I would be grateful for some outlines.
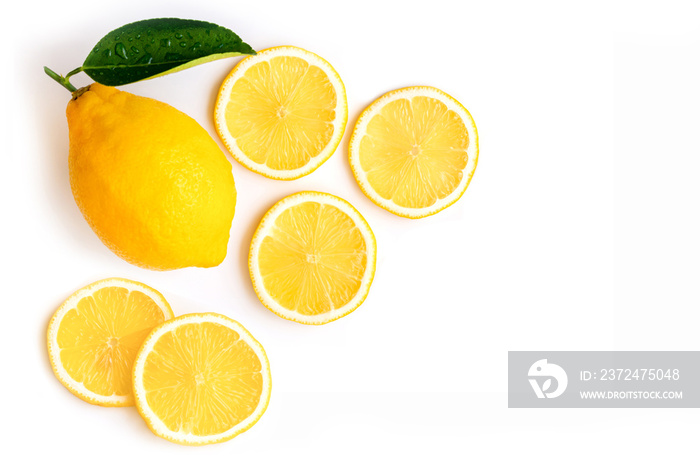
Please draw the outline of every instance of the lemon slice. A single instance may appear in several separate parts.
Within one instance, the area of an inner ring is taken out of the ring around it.
[[[376,240],[368,224],[358,211],[346,201],[330,194],[315,192],[301,192],[282,199],[265,214],[253,237],[249,255],[249,269],[254,288],[261,302],[273,312],[284,318],[306,324],[324,324],[344,316],[356,309],[366,299],[374,276],[376,259]]]
[[[137,355],[133,371],[133,387],[138,411],[155,434],[172,442],[188,445],[201,445],[226,441],[248,429],[258,421],[268,405],[271,389],[270,367],[264,349],[243,326],[227,317],[212,313],[185,315],[166,322],[153,330],[147,337]]]
[[[362,112],[355,126],[349,146],[350,163],[356,179],[364,193],[377,205],[400,216],[411,218],[420,218],[435,214],[456,202],[466,190],[476,167],[478,156],[478,138],[475,124],[469,112],[456,100],[441,90],[430,87],[410,87],[393,91],[382,96]]]
[[[264,50],[239,62],[223,82],[218,94],[215,109],[215,122],[217,131],[229,151],[236,160],[249,169],[270,178],[284,180],[296,179],[312,172],[330,157],[340,143],[347,121],[347,104],[345,88],[340,77],[329,63],[317,55],[298,47],[282,46]]]
[[[50,321],[47,334],[48,349],[51,365],[59,381],[74,394],[87,402],[103,406],[130,406],[134,404],[131,382],[131,370],[137,351],[147,335],[154,327],[173,316],[170,306],[159,292],[141,283],[119,278],[111,278],[96,282],[77,291],[60,306]]]

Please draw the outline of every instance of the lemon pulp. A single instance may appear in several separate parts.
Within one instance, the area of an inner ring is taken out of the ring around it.
[[[275,298],[277,302],[286,308],[307,315],[321,314],[344,306],[358,293],[367,265],[366,244],[363,236],[348,215],[336,207],[316,202],[305,202],[289,208],[278,216],[274,224],[274,232],[262,241],[259,254],[259,266],[264,286]]]
[[[360,164],[373,188],[383,199],[391,199],[399,206],[411,208],[422,208],[430,206],[454,191],[460,183],[468,160],[469,137],[462,118],[440,101],[430,97],[418,97],[397,99],[383,107],[368,123],[366,132],[360,143]]]
[[[254,163],[263,164],[274,170],[292,170],[304,166],[327,146],[333,135],[337,95],[325,72],[319,68],[298,57],[279,56],[252,67],[233,85],[230,100],[225,111],[228,128],[239,147]]]
[[[159,413],[161,420],[169,430],[203,436],[222,433],[249,417],[256,409],[262,394],[261,362],[253,351],[234,330],[213,322],[184,324],[161,336],[155,344],[145,361],[143,383],[147,403],[154,412]]]

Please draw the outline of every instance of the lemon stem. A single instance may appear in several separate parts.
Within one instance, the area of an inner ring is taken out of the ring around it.
[[[44,70],[46,74],[72,93],[77,90],[69,81],[69,77],[75,74],[80,71],[80,68],[74,70],[69,73],[64,77],[55,72],[48,68],[49,67],[44,66]]]

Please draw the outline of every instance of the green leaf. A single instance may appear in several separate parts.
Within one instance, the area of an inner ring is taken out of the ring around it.
[[[156,18],[131,23],[114,30],[101,39],[89,54],[81,68],[88,75],[97,82],[111,86],[118,86],[175,72],[203,63],[222,58],[246,54],[252,55],[256,52],[231,30],[208,22],[173,18]]]

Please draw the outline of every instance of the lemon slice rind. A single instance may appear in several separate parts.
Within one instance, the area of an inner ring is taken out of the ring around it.
[[[69,375],[60,360],[60,347],[57,340],[59,328],[63,318],[67,312],[74,308],[80,300],[93,294],[99,289],[109,287],[116,287],[125,288],[130,291],[138,291],[150,297],[162,310],[166,321],[173,318],[172,309],[160,292],[141,283],[123,278],[108,278],[93,283],[73,293],[57,310],[50,321],[47,332],[47,341],[49,357],[52,368],[59,381],[72,393],[83,400],[96,405],[108,407],[116,407],[133,406],[134,402],[133,395],[101,395],[88,390],[82,382],[78,382]]]
[[[261,344],[240,323],[220,314],[211,313],[188,314],[169,320],[154,328],[144,341],[136,357],[133,368],[133,392],[137,409],[153,433],[160,437],[175,443],[186,445],[201,445],[224,442],[251,428],[263,415],[268,406],[271,392],[271,378],[269,361]],[[222,325],[235,331],[239,336],[253,351],[261,362],[262,388],[260,400],[255,410],[244,420],[227,430],[218,434],[198,436],[187,432],[176,432],[168,428],[163,422],[151,409],[146,400],[146,392],[143,382],[144,367],[148,356],[161,336],[179,326],[193,323],[214,323]]]
[[[317,325],[329,323],[347,315],[359,307],[368,296],[370,287],[374,277],[376,266],[376,239],[369,225],[359,212],[347,201],[331,194],[312,191],[304,191],[285,197],[274,205],[264,216],[254,234],[249,253],[249,270],[254,289],[262,304],[274,313],[283,318],[304,324]],[[316,202],[333,206],[345,213],[351,218],[365,240],[367,265],[358,290],[354,297],[344,305],[329,312],[315,315],[305,315],[281,305],[273,298],[265,288],[257,259],[263,239],[269,235],[274,227],[276,218],[289,208],[305,202]]]
[[[218,93],[215,106],[214,117],[216,129],[223,143],[235,160],[245,167],[254,172],[273,179],[284,180],[294,180],[309,174],[321,166],[336,150],[343,136],[348,118],[347,99],[345,87],[341,78],[334,68],[323,58],[307,50],[292,46],[280,46],[261,50],[255,55],[247,57],[239,62],[225,79]],[[238,146],[235,138],[230,132],[226,124],[226,108],[230,99],[231,90],[236,81],[242,77],[250,67],[279,56],[288,56],[301,58],[323,70],[328,77],[336,92],[336,103],[333,135],[328,143],[320,153],[310,159],[308,163],[301,167],[289,170],[277,170],[251,160]]]
[[[450,95],[439,89],[428,86],[414,86],[395,90],[385,94],[373,102],[362,112],[355,125],[349,144],[349,159],[352,171],[361,189],[372,202],[390,212],[403,217],[415,219],[429,216],[438,213],[456,202],[465,192],[472,178],[477,165],[479,150],[477,128],[471,115],[466,108]],[[469,139],[467,150],[468,159],[466,167],[462,170],[463,176],[458,186],[449,194],[432,205],[421,208],[410,208],[398,205],[393,200],[384,198],[378,194],[368,181],[366,172],[362,169],[360,161],[360,143],[367,130],[367,126],[372,119],[386,104],[399,99],[410,99],[414,97],[429,97],[438,100],[446,105],[448,109],[459,115],[467,128]]]

